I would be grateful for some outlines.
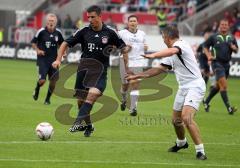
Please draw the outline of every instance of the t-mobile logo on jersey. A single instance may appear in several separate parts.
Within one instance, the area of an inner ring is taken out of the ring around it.
[[[95,47],[95,44],[93,43],[88,43],[88,48],[91,53]]]
[[[94,43],[88,43],[88,48],[91,53],[93,50],[102,50],[102,48],[97,46],[96,47]]]
[[[51,42],[49,41],[47,41],[45,42],[46,48],[50,48],[51,44]]]

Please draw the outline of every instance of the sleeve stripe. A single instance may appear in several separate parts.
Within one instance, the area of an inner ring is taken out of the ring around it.
[[[182,57],[181,58],[182,54],[182,51],[180,47],[178,46],[174,46],[174,47],[179,49],[179,53],[177,55],[179,59],[183,65],[190,73],[194,75],[194,74],[186,65]]]
[[[161,63],[162,66],[167,67],[170,71],[172,68],[172,66],[170,65],[166,65],[168,64]]]
[[[44,30],[43,26],[42,28],[38,30],[35,36],[37,38],[39,36],[40,32]]]
[[[60,32],[62,35],[62,31],[58,28],[56,28],[56,31]]]
[[[180,47],[178,46],[172,46],[174,47],[178,49],[179,49],[179,53],[176,55],[181,56],[182,55],[182,51]]]

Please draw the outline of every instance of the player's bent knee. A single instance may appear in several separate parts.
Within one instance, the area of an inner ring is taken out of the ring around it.
[[[87,102],[91,104],[93,104],[102,94],[102,93],[99,89],[95,88],[90,88],[86,99],[85,102]]]
[[[38,81],[40,86],[44,85],[46,81],[45,79],[41,79]]]
[[[172,124],[175,126],[173,127],[178,127],[183,126],[183,122],[181,118],[180,117],[178,118],[173,118],[172,120]]]
[[[91,94],[101,96],[102,94],[102,92],[97,88],[90,88],[89,90],[89,94]]]
[[[187,127],[192,123],[192,119],[190,115],[183,115],[182,118],[182,120],[185,126]]]

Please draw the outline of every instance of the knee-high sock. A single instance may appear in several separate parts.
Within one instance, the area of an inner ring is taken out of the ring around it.
[[[210,92],[208,96],[205,101],[206,104],[209,104],[212,98],[219,92],[219,88],[213,87]]]
[[[198,144],[200,145],[195,145],[195,147],[196,153],[200,152],[204,154],[205,155],[204,149],[204,145],[202,144]]]
[[[50,83],[49,86],[46,98],[47,99],[44,99],[49,101],[52,94],[55,88],[55,84]]]
[[[227,91],[220,91],[221,96],[224,103],[227,109],[229,109],[230,105],[227,93]]]
[[[77,120],[81,121],[84,120],[87,125],[91,125],[90,112],[92,108],[93,105],[89,103],[85,102],[84,102],[81,107],[78,114],[77,119]]]
[[[39,91],[41,86],[44,84],[39,84],[39,82],[38,80],[35,88],[35,91]]]
[[[136,108],[137,106],[139,94],[139,90],[132,90],[130,93],[131,103],[130,110],[132,110]]]

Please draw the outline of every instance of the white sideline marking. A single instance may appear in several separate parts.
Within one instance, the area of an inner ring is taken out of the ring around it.
[[[56,163],[78,163],[103,164],[117,164],[134,165],[162,165],[179,166],[199,166],[199,165],[207,167],[240,167],[240,165],[233,165],[207,164],[201,164],[183,163],[177,163],[159,162],[136,162],[118,161],[107,161],[89,160],[61,160],[59,159],[55,160],[51,160],[47,159],[47,160],[23,159],[5,158],[0,158],[0,162],[42,162],[47,163],[45,162]]]
[[[172,144],[173,142],[154,141],[80,141],[82,140],[76,141],[50,141],[45,141],[38,140],[34,141],[0,141],[0,144],[42,144],[46,143],[51,144]],[[206,145],[214,145],[231,146],[240,146],[240,142],[239,144],[237,143],[203,143]]]

